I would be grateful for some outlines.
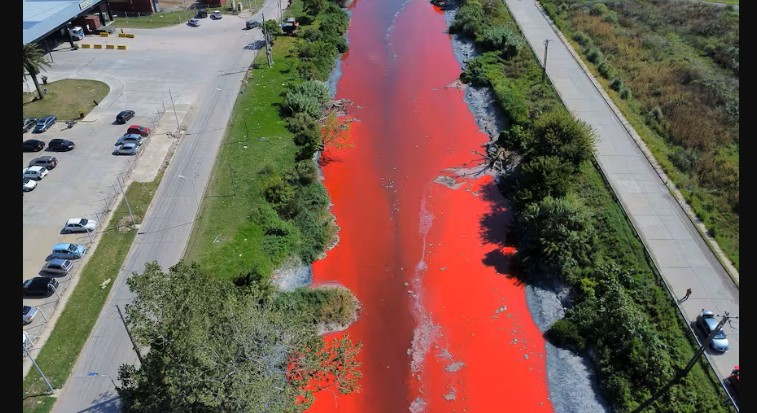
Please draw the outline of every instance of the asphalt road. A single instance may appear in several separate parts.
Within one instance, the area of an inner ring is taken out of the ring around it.
[[[126,363],[137,364],[138,360],[117,310],[133,298],[125,282],[129,274],[142,271],[146,262],[156,261],[164,267],[172,266],[182,257],[197,211],[244,76],[257,52],[252,45],[263,37],[259,29],[245,30],[244,23],[249,13],[217,20],[203,19],[199,28],[183,24],[161,29],[128,30],[135,38],[111,38],[88,37],[81,43],[126,44],[127,50],[83,49],[72,51],[65,49],[52,52],[55,62],[46,74],[50,81],[68,78],[103,80],[111,86],[110,94],[83,121],[63,133],[76,134],[78,147],[68,155],[86,157],[81,163],[61,157],[61,164],[40,187],[25,196],[25,203],[33,204],[36,210],[27,214],[25,204],[24,227],[25,272],[43,264],[44,258],[34,245],[53,245],[59,239],[70,239],[76,235],[59,235],[60,229],[67,218],[97,212],[104,193],[117,198],[113,184],[123,177],[127,184],[132,180],[151,180],[161,164],[169,157],[170,163],[150,207],[138,229],[137,237],[114,284],[103,310],[69,378],[62,389],[56,389],[55,412],[118,411],[118,401],[114,386],[119,365]],[[133,158],[111,156],[112,144],[125,128],[111,125],[116,113],[126,108],[135,110],[138,116],[129,123],[140,123],[155,129],[148,145],[135,163]],[[44,184],[48,184],[50,196],[56,196],[72,177],[80,177],[76,185],[71,185],[70,205],[61,208],[43,203],[33,203],[31,195],[42,199]],[[60,310],[58,305],[49,305],[51,315],[36,328],[36,350],[42,346]],[[279,16],[279,0],[266,2],[262,11],[269,20]],[[183,131],[180,139],[166,135],[178,129]],[[24,365],[24,375],[31,367],[28,358]],[[63,291],[60,303],[65,303],[67,291]]]

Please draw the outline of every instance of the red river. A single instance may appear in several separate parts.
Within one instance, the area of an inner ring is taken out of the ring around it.
[[[461,68],[454,55],[443,12],[425,0],[359,0],[349,8],[352,14],[348,34],[350,51],[343,56],[336,97],[354,101],[351,130],[352,147],[327,151],[322,167],[339,229],[339,243],[313,266],[313,285],[339,283],[351,289],[362,303],[361,318],[346,331],[355,342],[362,342],[360,392],[345,396],[322,390],[308,412],[400,413],[405,412],[553,412],[547,385],[545,342],[530,315],[523,286],[507,273],[513,250],[504,243],[509,212],[491,177],[484,175],[458,177],[456,186],[437,183],[439,176],[451,175],[448,168],[473,167],[479,159],[472,151],[482,152],[488,136],[480,131],[464,99],[464,91],[454,85]]]

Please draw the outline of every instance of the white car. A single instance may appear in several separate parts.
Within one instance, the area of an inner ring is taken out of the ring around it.
[[[95,220],[84,218],[72,218],[67,220],[62,230],[63,233],[86,232],[91,232],[96,230],[97,225],[97,221]]]
[[[38,311],[37,307],[33,306],[23,305],[23,324],[27,324],[31,323],[34,319],[38,312]]]
[[[47,167],[39,166],[32,166],[23,169],[23,177],[33,179],[40,180],[44,178],[48,173]]]
[[[113,155],[136,155],[141,145],[134,143],[125,143],[115,147],[114,152],[113,150]]]
[[[23,180],[23,192],[27,192],[31,191],[35,189],[37,185],[37,181],[26,177],[24,177]]]

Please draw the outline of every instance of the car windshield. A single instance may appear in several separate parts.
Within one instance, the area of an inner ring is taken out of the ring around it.
[[[715,334],[713,338],[716,339],[726,339],[726,334],[722,331],[724,330],[718,330],[716,334]]]
[[[89,221],[85,218],[82,218],[79,223],[80,225],[85,226],[88,222]]]

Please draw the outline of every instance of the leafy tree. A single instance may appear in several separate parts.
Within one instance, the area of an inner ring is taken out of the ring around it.
[[[518,179],[514,184],[513,202],[519,207],[534,202],[538,202],[548,196],[555,198],[564,196],[570,189],[574,180],[573,175],[573,166],[566,161],[556,156],[539,156],[539,157],[525,161],[520,164]]]
[[[355,357],[360,348],[345,337],[338,341],[326,343],[317,333],[316,325],[300,313],[281,311],[271,291],[262,289],[255,283],[236,288],[230,281],[217,279],[201,271],[197,265],[180,262],[164,273],[156,262],[147,264],[142,274],[135,274],[126,282],[137,297],[125,309],[132,336],[139,346],[150,348],[139,367],[122,365],[118,375],[123,385],[117,389],[126,412],[304,412],[312,402],[312,393],[324,387],[335,387],[339,392],[348,393],[356,389],[360,375]],[[333,378],[314,385],[311,381],[322,377]],[[300,375],[292,378],[293,366]]]
[[[318,15],[321,11],[325,9],[328,0],[303,0],[303,9],[308,15],[313,16]]]
[[[27,74],[31,76],[40,100],[44,98],[37,76],[42,70],[50,67],[50,63],[45,59],[42,51],[36,43],[29,43],[23,46],[22,58],[23,66],[23,79],[26,79]]]
[[[557,156],[570,163],[573,167],[573,173],[577,173],[583,161],[590,159],[593,155],[594,141],[595,137],[589,125],[575,118],[566,111],[551,111],[543,115],[534,122],[533,129],[533,137],[528,151],[524,154],[524,158],[534,158],[540,156]]]
[[[594,234],[591,215],[588,209],[575,195],[569,195],[562,198],[545,197],[541,202],[528,204],[515,219],[513,227],[518,240],[516,259],[527,269],[529,274],[544,273],[561,276],[577,267],[588,265],[591,261],[590,255],[594,249]]]

